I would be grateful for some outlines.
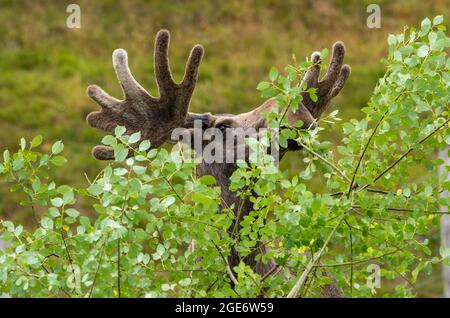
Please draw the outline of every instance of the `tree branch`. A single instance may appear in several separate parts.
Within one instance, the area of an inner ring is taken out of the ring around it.
[[[415,212],[415,210],[411,209],[402,208],[388,207],[383,208],[390,211],[407,212]],[[425,213],[426,214],[437,214],[435,215],[441,214],[443,215],[450,214],[450,212],[444,211],[425,211],[421,211]],[[362,207],[358,205],[355,205],[351,207],[355,209],[363,209]],[[372,208],[380,208],[380,206],[375,206]]]
[[[416,149],[418,145],[420,145],[449,123],[450,119],[447,119],[444,123],[440,125],[430,133],[422,139],[412,147],[411,147],[404,153],[395,161],[385,169],[376,177],[370,182],[358,190],[358,192],[364,190],[377,181],[393,168],[402,160]]]
[[[385,253],[381,255],[369,258],[358,260],[353,261],[349,262],[345,262],[330,264],[320,264],[314,266],[316,267],[325,267],[323,268],[330,267],[350,266],[354,265],[368,262],[374,260],[382,258],[395,253],[399,251],[401,249],[396,249],[396,250]]]
[[[215,247],[219,253],[221,257],[226,265],[226,268],[228,275],[233,283],[236,285],[238,285],[238,282],[234,275],[233,271],[231,269],[227,259],[223,254],[219,247],[216,244],[212,239],[211,241],[212,243]]]
[[[304,285],[307,278],[309,274],[316,264],[324,252],[332,237],[340,225],[344,218],[347,213],[344,213],[340,218],[337,223],[332,230],[321,248],[312,258],[305,269],[302,274],[289,293],[288,292],[287,298],[296,298],[299,293]]]
[[[331,167],[343,177],[346,181],[350,183],[351,181],[344,173],[343,171],[338,168],[335,164],[325,158],[308,147],[299,141],[297,141],[300,146],[301,146],[309,152],[324,162]]]

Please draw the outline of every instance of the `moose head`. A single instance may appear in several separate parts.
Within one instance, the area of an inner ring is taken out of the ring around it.
[[[119,100],[111,96],[95,85],[88,86],[87,95],[101,106],[101,111],[90,113],[87,117],[87,122],[90,126],[110,132],[118,125],[126,127],[128,133],[140,131],[143,139],[148,139],[151,143],[152,147],[156,148],[169,141],[173,130],[178,127],[193,128],[195,121],[201,121],[202,129],[217,128],[221,130],[240,128],[246,129],[253,128],[257,129],[264,128],[265,122],[262,113],[271,111],[276,105],[276,99],[269,99],[260,106],[248,112],[235,115],[227,114],[196,114],[188,111],[190,102],[197,80],[199,67],[204,51],[201,45],[194,45],[187,62],[184,77],[181,83],[176,83],[173,79],[169,65],[168,53],[170,37],[168,30],[161,30],[157,34],[155,42],[155,75],[160,94],[160,97],[153,97],[134,79],[128,66],[128,59],[126,51],[122,49],[118,49],[113,52],[113,65],[124,93],[124,100]],[[316,88],[317,100],[313,101],[307,92],[302,92],[303,98],[295,114],[290,108],[286,114],[289,124],[293,124],[299,120],[303,122],[304,128],[313,127],[322,114],[327,108],[331,99],[340,92],[349,76],[351,67],[343,64],[345,48],[342,42],[336,42],[333,47],[332,59],[327,72],[319,81],[320,67],[320,55],[317,51],[310,56],[313,64],[305,75],[304,81],[308,88]],[[97,146],[93,148],[93,156],[101,160],[109,160],[114,158],[113,148],[102,146]]]
[[[226,114],[198,114],[189,112],[189,105],[197,80],[198,70],[204,51],[202,45],[195,45],[191,51],[186,66],[184,77],[180,83],[176,83],[173,79],[169,65],[168,53],[170,36],[168,30],[161,30],[156,35],[154,56],[155,64],[155,75],[160,94],[159,98],[151,96],[133,77],[128,66],[127,53],[122,49],[115,50],[113,54],[113,65],[124,93],[124,100],[119,100],[109,95],[96,85],[88,86],[87,95],[102,107],[100,111],[90,113],[87,117],[87,123],[91,126],[112,133],[117,125],[125,126],[128,134],[141,131],[141,137],[150,141],[154,149],[166,142],[170,142],[172,133],[178,127],[194,129],[196,122],[201,121],[201,129],[216,128],[221,129],[257,129],[266,127],[266,122],[262,114],[273,110],[277,103],[275,99],[269,99],[260,106],[248,112],[236,115]],[[289,109],[286,114],[288,123],[292,125],[301,119],[304,128],[314,127],[332,99],[342,90],[350,74],[350,67],[343,64],[345,49],[343,42],[336,42],[333,47],[331,61],[326,73],[320,80],[320,53],[314,52],[311,57],[313,64],[305,74],[304,81],[308,88],[315,88],[317,100],[313,101],[305,90],[302,100],[299,104],[296,113]],[[229,189],[231,175],[237,168],[237,163],[208,163],[203,160],[198,170],[199,175],[213,175],[220,185],[223,204],[222,208],[234,205],[236,218],[232,226],[233,229],[238,228],[242,218],[252,210],[253,204],[247,199],[243,200]],[[253,267],[254,271],[263,275],[275,272],[273,261],[266,264],[255,260],[257,253],[265,253],[265,246],[261,245],[252,257],[247,257],[245,262]],[[109,160],[114,158],[113,148],[103,146],[97,146],[92,149],[94,157],[101,160]],[[240,259],[236,250],[232,247],[228,261],[231,268],[237,265]],[[298,145],[290,143],[285,151],[302,149]],[[324,291],[339,296],[339,292]],[[236,211],[239,205],[241,211]],[[332,285],[330,290],[336,290]]]

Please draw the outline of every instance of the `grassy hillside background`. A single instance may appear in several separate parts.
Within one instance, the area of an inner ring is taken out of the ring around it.
[[[365,105],[377,80],[384,72],[381,60],[387,53],[387,34],[401,32],[405,25],[418,25],[424,17],[442,14],[448,19],[450,0],[425,1],[421,0],[375,1],[314,0],[204,1],[133,0],[121,1],[12,1],[0,0],[0,149],[17,149],[19,137],[29,138],[40,133],[47,142],[43,148],[49,148],[54,141],[61,139],[66,145],[65,153],[69,163],[54,173],[58,182],[85,186],[84,173],[93,177],[104,164],[92,158],[89,151],[101,138],[103,134],[88,127],[85,123],[85,116],[98,107],[86,97],[85,90],[89,84],[96,83],[114,96],[121,97],[121,92],[111,64],[111,52],[120,46],[129,52],[130,66],[137,80],[153,94],[157,94],[153,74],[153,37],[160,28],[168,28],[172,36],[170,56],[176,79],[181,79],[186,59],[193,44],[200,43],[204,45],[206,52],[200,71],[199,81],[191,104],[191,111],[236,113],[249,110],[263,101],[254,87],[263,79],[272,65],[282,67],[290,62],[293,52],[299,60],[324,47],[330,48],[334,41],[343,40],[347,47],[346,63],[352,65],[352,74],[346,87],[334,103],[344,120],[360,116],[359,109]],[[17,206],[17,197],[8,193],[6,185],[0,183],[0,213],[1,217],[24,220],[30,213]],[[437,273],[416,283],[420,296],[440,296],[440,277]],[[379,3],[382,10],[382,29],[369,29],[366,25],[366,8],[369,3]],[[81,29],[66,28],[66,6],[75,2],[81,6]],[[283,161],[283,166],[293,174],[301,170],[300,153],[293,153]],[[341,130],[329,132],[327,138],[339,143]],[[316,191],[320,191],[320,181],[310,184]],[[433,239],[438,242],[438,231]]]

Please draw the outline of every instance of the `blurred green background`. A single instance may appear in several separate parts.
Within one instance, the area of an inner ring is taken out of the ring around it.
[[[189,51],[194,44],[202,43],[206,51],[200,70],[199,80],[191,104],[191,111],[237,113],[247,111],[263,102],[255,87],[264,78],[272,65],[281,68],[292,61],[293,52],[299,61],[314,51],[331,47],[335,40],[343,40],[347,48],[346,62],[352,66],[352,74],[347,85],[334,103],[344,120],[361,116],[359,109],[365,105],[378,79],[385,73],[381,59],[387,55],[387,34],[402,32],[404,25],[417,26],[423,18],[443,14],[447,19],[450,8],[450,0],[426,1],[422,0],[374,1],[317,0],[201,1],[162,0],[92,1],[85,0],[57,1],[14,1],[0,0],[0,149],[17,150],[19,137],[30,138],[38,134],[43,135],[46,142],[42,148],[48,149],[54,141],[62,139],[66,146],[65,155],[70,162],[55,172],[57,182],[78,186],[86,185],[84,173],[92,178],[106,163],[96,161],[90,154],[91,147],[99,142],[103,134],[85,125],[86,114],[98,108],[85,94],[86,87],[95,82],[112,95],[120,98],[122,94],[111,64],[111,52],[120,46],[128,51],[131,68],[136,79],[153,94],[157,94],[153,73],[153,46],[155,33],[162,28],[170,29],[172,38],[170,53],[171,65],[176,79],[181,80]],[[9,194],[6,184],[0,184],[0,217],[23,221],[29,218],[29,212],[17,205],[17,195]],[[441,296],[440,274],[436,274],[417,281],[418,296]],[[382,29],[370,29],[366,26],[367,6],[370,2],[380,4]],[[68,14],[65,9],[71,2],[81,6],[81,29],[70,29],[65,25]],[[292,153],[283,161],[282,166],[293,174],[301,169],[299,153]],[[326,138],[340,142],[340,131],[328,132]],[[313,189],[320,192],[320,182],[312,182]],[[434,236],[435,243],[440,239],[437,231]]]

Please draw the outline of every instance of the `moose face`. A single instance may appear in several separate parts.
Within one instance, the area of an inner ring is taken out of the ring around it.
[[[276,146],[278,131],[273,129],[268,129],[264,118],[263,113],[271,112],[276,105],[275,99],[270,99],[260,106],[249,112],[243,113],[237,115],[229,114],[193,114],[188,118],[194,122],[186,123],[187,127],[195,127],[184,134],[179,131],[174,131],[172,138],[173,141],[181,141],[193,148],[198,154],[202,154],[204,161],[208,163],[216,162],[221,163],[232,163],[238,160],[243,160],[248,161],[249,156],[252,152],[245,138],[252,138],[260,141],[264,138],[268,139],[264,143],[266,147],[266,152],[278,156],[279,154]],[[300,120],[304,123],[302,128],[307,128],[314,127],[316,123],[314,119],[306,108],[302,105],[295,114],[290,113],[288,119],[289,124],[293,126],[296,121]],[[178,138],[181,134],[183,138]]]

